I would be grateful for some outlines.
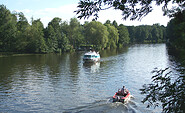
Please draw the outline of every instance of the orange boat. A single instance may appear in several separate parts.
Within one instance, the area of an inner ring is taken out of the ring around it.
[[[113,97],[113,102],[123,102],[123,103],[128,100],[130,96],[130,92],[129,92],[125,95],[120,94],[117,92],[116,92]]]

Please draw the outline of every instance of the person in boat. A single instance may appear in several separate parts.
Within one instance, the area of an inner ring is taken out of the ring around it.
[[[121,95],[126,96],[129,92],[125,87],[124,85],[123,88],[119,89],[118,91],[118,95]]]

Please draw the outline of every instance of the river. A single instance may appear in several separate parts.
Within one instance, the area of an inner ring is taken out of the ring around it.
[[[110,113],[122,113],[120,112],[130,113],[157,112],[161,112],[161,108],[151,109],[146,108],[146,104],[141,103],[141,101],[144,97],[139,90],[142,86],[144,84],[150,83],[152,75],[151,71],[155,68],[163,69],[172,65],[167,49],[166,44],[135,44],[125,49],[117,50],[105,50],[100,52],[101,58],[100,63],[90,64],[83,63],[82,59],[84,52],[78,52],[62,54],[21,55],[14,56],[0,57],[0,112],[63,112],[72,113],[76,112],[89,113],[101,112]],[[131,93],[132,97],[127,103],[123,104],[118,102],[112,104],[112,97],[117,90],[123,86],[124,84]]]

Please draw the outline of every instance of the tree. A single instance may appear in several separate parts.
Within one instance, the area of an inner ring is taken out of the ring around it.
[[[139,19],[143,18],[145,16],[153,10],[152,5],[153,2],[155,2],[157,6],[163,5],[162,9],[164,13],[164,15],[168,15],[170,17],[178,17],[183,19],[182,16],[182,11],[184,10],[185,2],[184,0],[80,0],[79,5],[77,6],[79,9],[75,11],[78,15],[79,14],[78,18],[89,18],[90,16],[94,16],[96,20],[98,18],[98,14],[101,10],[105,10],[111,8],[117,9],[122,11],[123,19],[131,18],[130,19],[130,20]],[[173,3],[173,7],[170,9],[169,10],[167,6],[168,6],[171,1]]]
[[[185,111],[185,90],[185,79],[184,70],[181,70],[181,75],[176,78],[178,79],[172,80],[171,73],[172,73],[169,68],[167,68],[163,70],[162,69],[160,70],[156,69],[153,71],[154,75],[152,78],[152,83],[143,85],[143,89],[139,89],[141,90],[141,94],[145,94],[147,96],[143,99],[143,103],[147,102],[148,106],[147,107],[155,106],[154,107],[161,105],[158,103],[160,102],[162,103],[163,111],[163,112],[168,113],[184,113]]]
[[[53,48],[55,48],[54,51],[54,52],[58,52],[61,51],[61,41],[60,41],[62,38],[61,33],[61,29],[60,25],[62,21],[61,18],[56,17],[52,19],[51,22],[49,22],[48,26],[52,26],[52,27],[54,31],[53,35],[54,33],[54,38],[53,36],[54,40],[53,39],[54,43],[53,41],[54,46],[57,46]],[[50,41],[52,41],[51,39]],[[55,43],[57,44],[54,44]]]
[[[167,32],[166,30],[167,34],[167,38],[170,45],[174,48],[179,51],[180,49],[180,51],[184,51],[185,49],[185,44],[184,46],[185,40],[185,29],[184,31],[185,27],[185,10],[183,13],[183,20],[179,19],[180,18],[175,18],[171,20],[170,21],[167,26]]]
[[[155,25],[150,26],[152,25],[148,25],[132,26],[127,26],[130,38],[130,42],[133,43],[157,43],[164,42],[165,40],[165,35],[166,37],[165,31],[166,33],[165,29],[167,29],[163,26],[158,25],[160,24],[153,24]]]
[[[108,34],[109,34],[107,30],[107,27],[105,26],[100,22],[94,21],[92,21],[86,25],[85,30],[85,36],[86,36],[85,38],[88,44],[91,44],[95,46],[99,49],[103,49],[107,46],[108,38]]]
[[[18,21],[16,25],[17,29],[16,42],[15,42],[16,44],[15,49],[16,47],[16,51],[21,52],[26,52],[26,48],[28,44],[28,30],[30,26],[26,18],[22,12],[18,13],[16,13],[17,17],[18,17]]]
[[[48,48],[48,51],[51,52],[57,52],[61,51],[62,47],[61,49],[61,45],[62,41],[61,43],[62,38],[61,33],[61,25],[60,27],[61,22],[62,22],[60,18],[56,17],[52,19],[51,22],[48,23],[48,26],[45,30],[45,37]]]
[[[74,48],[79,47],[81,43],[83,43],[84,38],[82,34],[82,28],[79,21],[78,22],[77,18],[71,18],[68,31],[68,35],[71,45],[73,45]]]
[[[146,25],[144,26],[142,26],[141,38],[142,36],[144,39],[144,41],[142,42],[147,43],[151,41],[147,39],[149,39],[149,33],[150,35],[149,29],[150,31],[150,26]]]
[[[145,38],[143,35],[145,31],[144,32],[143,26],[137,26],[136,28],[136,32],[135,36],[136,38],[136,42],[141,43],[143,43]]]
[[[112,25],[116,28],[118,28],[118,23],[114,20],[112,23]]]
[[[155,43],[160,42],[162,42],[164,40],[163,35],[163,31],[164,33],[163,28],[163,27],[158,24],[154,24],[152,27],[151,33],[152,35],[152,42],[155,41]]]
[[[63,32],[66,36],[68,33],[69,26],[67,21],[63,21],[60,25],[61,31],[61,35]]]
[[[53,25],[48,25],[48,26],[45,31],[46,45],[47,43],[48,48],[48,52],[57,52],[58,46],[58,44],[56,34],[53,27],[51,26]]]
[[[60,44],[62,51],[62,52],[66,52],[71,50],[72,47],[71,46],[69,43],[69,40],[65,34],[63,32],[61,40],[59,40],[61,43],[60,42],[61,46]]]
[[[105,21],[104,25],[109,24],[111,24],[111,21],[110,20],[106,20],[106,23]]]
[[[118,27],[119,39],[118,44],[119,42],[119,47],[121,47],[125,45],[128,45],[130,40],[129,35],[129,33],[127,27],[126,27],[122,24],[121,23]]]
[[[131,43],[135,43],[136,41],[135,33],[136,31],[135,26],[127,26],[127,27],[129,34],[130,41]]]
[[[111,48],[116,48],[118,44],[119,36],[119,34],[117,28],[116,29],[113,25],[107,24],[106,27],[107,25],[107,30],[109,33],[108,37],[109,41],[108,39],[108,45],[107,46]]]
[[[28,36],[28,42],[29,42],[27,46],[27,52],[38,53],[45,53],[47,51],[47,47],[44,39],[44,28],[42,22],[41,23],[40,19],[36,19],[38,20],[32,20],[32,24],[29,29]]]
[[[61,45],[60,45],[62,49],[62,52],[70,51],[72,48],[72,46],[70,44],[69,38],[67,37],[69,32],[68,33],[69,29],[69,26],[67,22],[65,21],[60,24],[61,32],[62,39],[60,40],[59,40]]]
[[[15,44],[16,32],[17,28],[16,30],[16,24],[17,20],[15,15],[10,13],[10,12],[4,5],[0,5],[0,51],[6,52],[10,52],[14,51]]]

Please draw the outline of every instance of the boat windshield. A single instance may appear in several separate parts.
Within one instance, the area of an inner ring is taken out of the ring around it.
[[[85,58],[91,58],[91,55],[84,55]]]

